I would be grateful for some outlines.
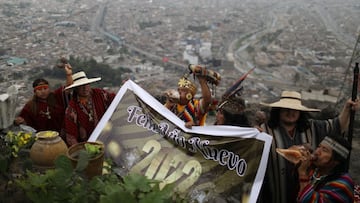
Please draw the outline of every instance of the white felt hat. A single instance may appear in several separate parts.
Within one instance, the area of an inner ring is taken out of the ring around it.
[[[96,78],[92,78],[88,79],[85,73],[86,72],[81,71],[81,72],[76,73],[72,75],[73,83],[73,84],[65,88],[65,90],[80,86],[95,82],[101,80],[101,78],[100,77]]]

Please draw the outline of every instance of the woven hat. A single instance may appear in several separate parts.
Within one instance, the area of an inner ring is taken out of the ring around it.
[[[72,75],[73,83],[73,84],[65,88],[65,90],[80,86],[95,82],[101,80],[101,78],[100,77],[96,78],[92,78],[88,79],[84,71],[83,71],[76,73]]]
[[[282,108],[293,109],[295,110],[312,112],[321,111],[318,109],[313,109],[302,105],[301,100],[301,94],[297,92],[293,91],[283,91],[281,95],[281,97],[279,101],[272,103],[269,104],[265,103],[259,103],[265,106]]]

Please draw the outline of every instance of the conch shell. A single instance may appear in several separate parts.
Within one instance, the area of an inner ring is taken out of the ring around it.
[[[297,164],[301,161],[307,159],[302,155],[301,151],[307,151],[306,147],[302,145],[294,145],[286,149],[276,148],[276,152],[282,156],[287,160],[295,164]]]
[[[196,75],[205,76],[208,82],[215,85],[216,86],[218,85],[221,79],[221,75],[217,72],[206,68],[205,66],[201,65],[199,65],[189,64],[188,67],[190,71],[190,73],[192,73]]]

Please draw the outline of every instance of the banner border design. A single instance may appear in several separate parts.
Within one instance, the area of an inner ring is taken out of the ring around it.
[[[268,157],[272,141],[272,137],[266,133],[260,132],[255,128],[248,128],[233,126],[217,126],[213,125],[205,126],[193,126],[191,130],[185,127],[185,123],[169,110],[167,108],[151,95],[131,80],[129,80],[124,83],[116,95],[113,101],[103,116],[91,135],[88,141],[96,141],[106,124],[108,122],[125,93],[129,90],[133,92],[137,96],[143,100],[143,102],[152,107],[156,111],[171,122],[184,132],[187,133],[197,134],[211,136],[236,137],[247,138],[254,138],[260,140],[264,142],[264,146],[261,159],[250,194],[249,202],[256,202],[258,196],[261,188],[265,172],[267,165]]]

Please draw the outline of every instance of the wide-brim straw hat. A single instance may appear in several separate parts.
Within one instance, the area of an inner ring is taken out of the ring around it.
[[[272,103],[269,104],[260,102],[260,104],[265,106],[281,108],[292,109],[302,111],[312,112],[316,112],[320,111],[319,109],[315,109],[306,107],[307,106],[302,105],[301,100],[301,94],[295,91],[283,91],[281,95],[281,97],[279,101]]]
[[[101,78],[100,77],[96,78],[87,78],[87,77],[84,71],[83,71],[76,73],[72,75],[73,83],[73,84],[65,88],[65,90],[80,86],[88,84],[101,80]]]

